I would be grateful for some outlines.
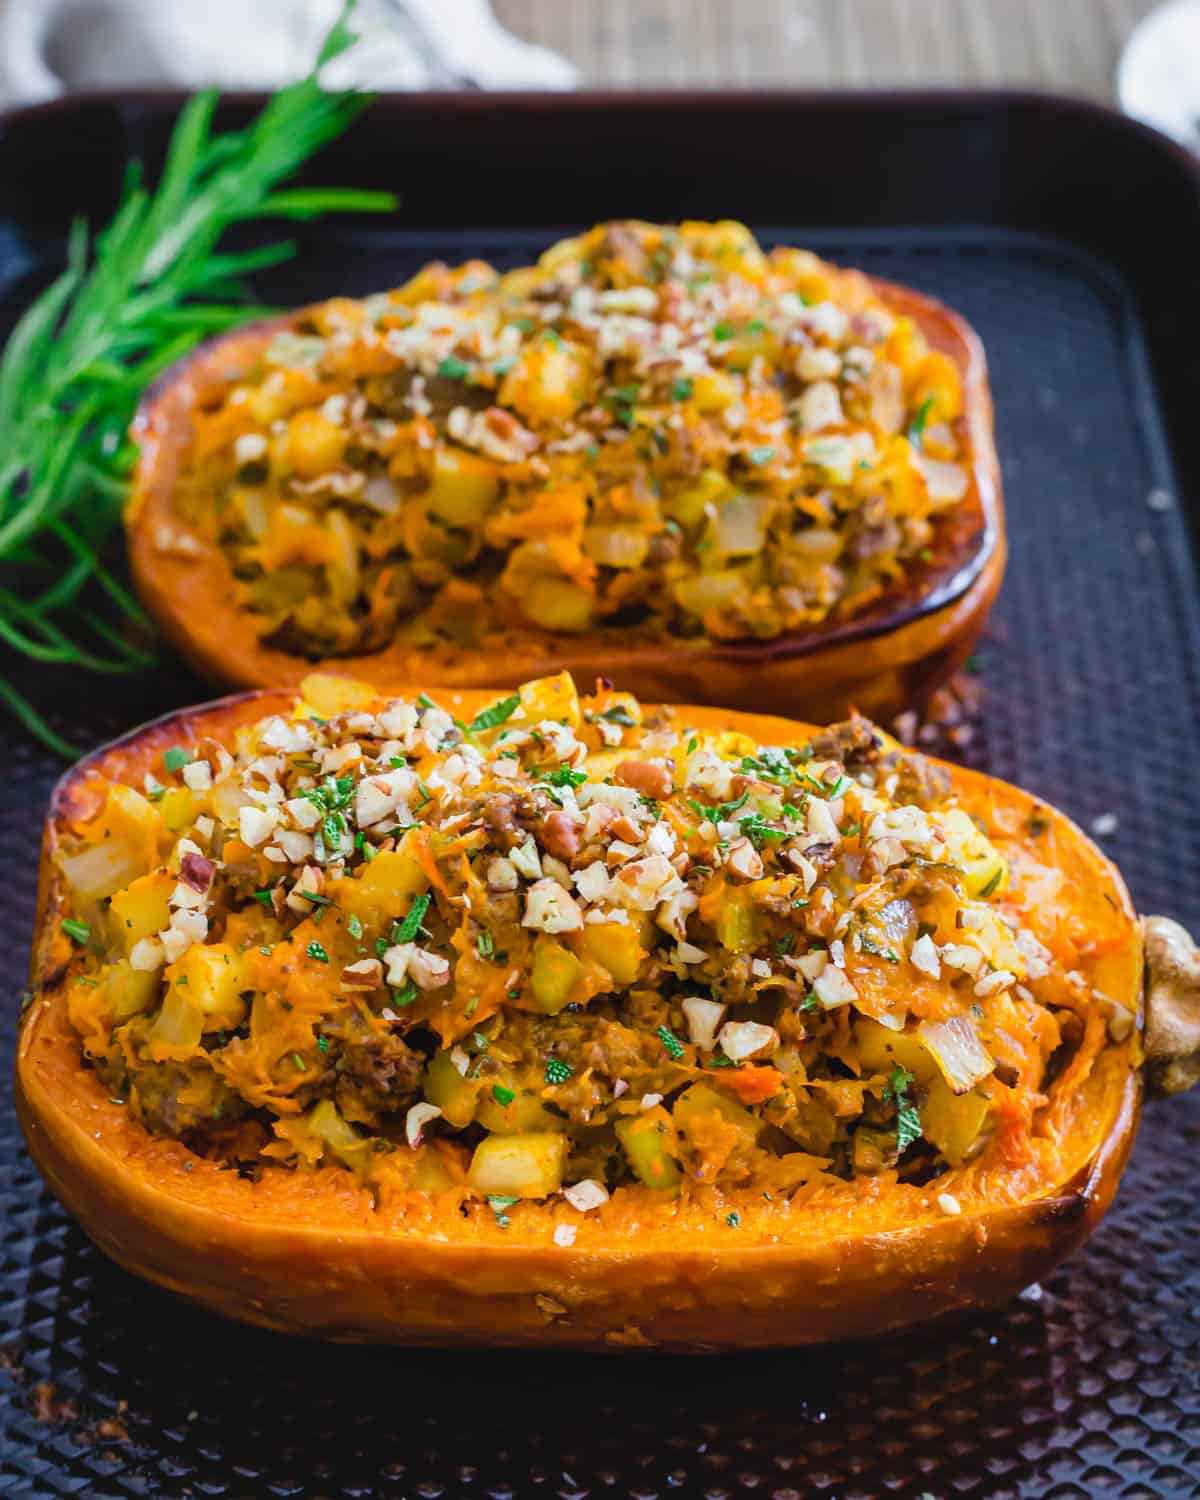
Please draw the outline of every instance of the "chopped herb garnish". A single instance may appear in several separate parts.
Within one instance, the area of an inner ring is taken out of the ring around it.
[[[907,436],[910,443],[919,449],[922,444],[923,434],[927,424],[933,403],[933,397],[929,396],[921,404],[909,427]]]
[[[327,907],[333,904],[331,898],[312,892],[300,890],[295,893],[316,907]]]
[[[497,1084],[493,1086],[492,1095],[495,1102],[505,1107],[512,1103],[516,1096],[515,1091],[508,1087]]]
[[[390,939],[395,946],[413,941],[421,930],[422,922],[431,902],[430,894],[426,892],[414,897],[409,911],[403,921],[394,924]]]
[[[722,321],[715,324],[712,331],[714,340],[721,342],[727,341],[733,338],[734,334],[734,329],[732,325],[727,322]]]
[[[347,921],[347,930],[354,939],[359,940],[363,937],[364,931],[360,918],[355,914],[351,914]]]
[[[476,714],[469,727],[472,733],[494,728],[508,720],[520,705],[520,695],[515,693],[498,701]]]
[[[672,1060],[677,1060],[683,1055],[684,1049],[683,1045],[669,1028],[664,1024],[658,1027],[656,1034],[662,1042]]]
[[[893,1071],[883,1093],[884,1101],[895,1103],[897,1111],[897,1147],[900,1154],[921,1137],[922,1130],[919,1112],[916,1105],[908,1096],[908,1091],[914,1081],[914,1075],[898,1065]]]
[[[538,774],[540,779],[556,787],[568,786],[575,788],[583,785],[587,780],[586,772],[574,770],[567,766],[560,766]]]
[[[572,1075],[572,1068],[564,1061],[558,1058],[552,1057],[547,1060],[545,1068],[545,1082],[550,1085],[557,1085],[567,1082]]]
[[[623,727],[632,728],[637,727],[637,721],[623,705],[617,704],[601,713],[600,717],[605,720],[619,725]]]
[[[820,1002],[814,990],[810,992],[798,1005],[798,1009],[804,1012],[817,1010]]]
[[[437,368],[437,374],[441,377],[453,380],[464,380],[470,372],[470,366],[462,359],[452,355],[442,359]]]
[[[506,1211],[520,1201],[517,1197],[510,1196],[488,1195],[488,1202],[496,1217],[497,1224],[502,1228],[508,1228],[511,1221]]]
[[[771,462],[775,456],[776,448],[769,446],[759,446],[749,450],[747,456],[750,462],[756,466],[763,466]]]
[[[329,1049],[329,1040],[324,1036],[319,1036],[317,1039],[317,1047],[324,1053],[328,1053]]]
[[[164,755],[164,767],[168,772],[177,773],[193,760],[192,753],[178,746],[168,749]]]
[[[318,941],[314,940],[309,943],[306,949],[306,953],[309,958],[322,963],[329,963],[329,955],[322,945]]]
[[[795,935],[790,933],[777,940],[775,950],[777,955],[783,956],[789,953],[794,943]]]
[[[636,384],[627,384],[616,388],[604,398],[605,402],[611,409],[615,420],[621,425],[629,428],[634,425],[636,404],[640,394],[640,386]]]
[[[414,1002],[418,998],[420,991],[413,980],[408,979],[400,989],[392,992],[392,1000],[394,1005],[400,1008],[406,1007]]]
[[[69,918],[63,920],[61,924],[62,930],[75,941],[81,944],[85,944],[89,941],[91,934],[90,928],[88,924],[77,919]]]
[[[732,814],[741,808],[748,799],[749,793],[747,789],[736,801],[707,806],[688,798],[688,805],[701,820],[717,824],[730,818]]]
[[[766,821],[760,813],[754,813],[739,819],[739,827],[743,835],[751,840],[755,847],[761,849],[767,842],[785,839],[789,836],[787,830],[774,827]]]
[[[688,378],[682,378],[674,381],[671,393],[672,400],[680,402],[686,401],[691,397],[693,389],[693,381]]]
[[[740,1219],[739,1215],[736,1211],[732,1211],[727,1214],[725,1222],[728,1227],[738,1228],[740,1224]]]
[[[689,739],[686,749],[689,755],[695,752],[698,746],[698,739],[694,736]]]
[[[478,933],[476,940],[476,948],[482,958],[491,958],[495,952],[494,938],[490,932],[485,930]]]
[[[985,885],[979,892],[979,898],[985,899],[991,896],[996,890],[1000,883],[1004,873],[1002,865],[995,872]]]
[[[891,963],[899,963],[901,959],[893,947],[879,945],[870,936],[864,933],[859,935],[859,945],[861,949],[869,954],[883,958]]]
[[[293,1060],[296,1067],[299,1071],[306,1072],[307,1066],[299,1053],[293,1053]]]

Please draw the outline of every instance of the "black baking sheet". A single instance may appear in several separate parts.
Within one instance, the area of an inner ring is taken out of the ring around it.
[[[40,1185],[12,1121],[9,1060],[32,916],[32,871],[42,807],[58,766],[2,720],[0,940],[8,957],[0,1105],[0,1488],[2,1496],[384,1497],[388,1500],[722,1497],[1029,1497],[1190,1497],[1200,1494],[1200,1212],[1194,1187],[1200,1099],[1153,1107],[1116,1206],[1090,1245],[1046,1284],[1002,1311],[877,1346],[705,1359],[326,1348],[225,1325],[127,1277],[95,1252]],[[1195,793],[1200,696],[1200,613],[1188,515],[1200,492],[1184,411],[1197,395],[1183,327],[1120,233],[1106,243],[1089,216],[1046,207],[1053,232],[1032,225],[1013,155],[1060,106],[1017,97],[956,116],[970,152],[994,161],[990,195],[972,194],[973,227],[929,201],[927,183],[891,183],[882,223],[877,195],[857,217],[839,188],[840,225],[803,194],[770,202],[732,171],[728,131],[763,126],[763,105],[660,104],[649,169],[661,214],[743,212],[766,242],[795,242],[945,298],[975,323],[989,350],[1013,550],[1008,577],[978,660],[986,712],[963,758],[1034,789],[1085,824],[1117,822],[1102,843],[1121,862],[1140,910],[1166,910],[1200,927],[1200,800]],[[451,170],[440,201],[418,165],[437,151],[411,139],[414,105],[387,101],[343,149],[337,179],[391,186],[390,174],[416,173],[416,202],[398,222],[335,226],[261,289],[282,302],[391,285],[431,256],[517,264],[576,221],[573,189],[535,193],[528,180],[499,218],[494,180],[527,116],[476,120],[476,162],[492,228],[473,226]],[[51,135],[85,206],[116,178],[117,161],[135,142],[154,152],[172,101],[71,106],[9,120],[0,140],[0,297],[11,314],[51,263],[68,206],[27,168]],[[170,662],[137,682],[19,676],[59,728],[89,745],[205,691]],[[593,218],[648,209],[611,144],[614,102],[571,101],[570,129],[591,137],[608,179],[591,160]],[[1157,209],[1186,236],[1196,213],[1179,160],[1119,122],[1115,139],[1162,177]],[[896,103],[875,122],[878,146],[909,131],[936,143],[948,103]],[[681,154],[672,190],[668,149],[688,110],[720,169],[701,189]],[[801,147],[845,105],[792,103],[773,122]],[[443,118],[460,160],[471,142],[470,115],[428,100],[417,123]],[[1048,198],[1066,164],[1028,159]],[[1084,143],[1112,121],[1067,113]],[[21,161],[27,195],[2,207]]]

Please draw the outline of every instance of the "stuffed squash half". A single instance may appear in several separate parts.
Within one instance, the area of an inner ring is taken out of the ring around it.
[[[1006,552],[985,365],[979,342],[959,317],[927,298],[787,248],[764,253],[742,225],[611,223],[551,247],[535,266],[502,273],[481,262],[427,268],[401,289],[355,301],[342,297],[216,341],[167,377],[146,402],[135,430],[142,450],[127,521],[132,564],[142,598],[177,647],[206,674],[236,686],[296,685],[314,661],[335,657],[387,689],[418,681],[490,686],[568,666],[585,681],[603,671],[644,696],[744,705],[752,667],[755,703],[836,717],[851,703],[881,716],[906,706],[968,654],[999,584]]]
[[[1142,935],[1117,871],[1065,817],[1008,785],[906,752],[861,717],[822,731],[768,717],[647,706],[602,684],[583,700],[566,673],[506,694],[440,692],[389,699],[352,680],[313,676],[301,692],[249,694],[161,720],[81,763],[57,788],[47,825],[32,994],[19,1041],[18,1105],[31,1150],[51,1185],[101,1247],[124,1266],[238,1319],[341,1339],[718,1348],[781,1345],[877,1333],[1008,1296],[1046,1272],[1091,1230],[1112,1197],[1134,1132],[1142,1090]],[[1172,1035],[1158,1063],[1194,1050],[1197,1037]]]

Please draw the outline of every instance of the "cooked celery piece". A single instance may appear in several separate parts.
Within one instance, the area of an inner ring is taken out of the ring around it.
[[[676,1124],[686,1135],[692,1125],[706,1117],[717,1116],[724,1122],[735,1127],[749,1143],[753,1144],[765,1128],[764,1122],[735,1100],[729,1093],[704,1082],[699,1082],[690,1086],[675,1102],[671,1113]]]
[[[560,1188],[567,1146],[565,1135],[549,1132],[531,1132],[503,1136],[490,1134],[475,1148],[468,1174],[470,1185],[483,1194],[525,1198],[544,1198]]]
[[[722,946],[731,953],[752,952],[762,940],[762,914],[760,909],[743,900],[730,900],[718,914],[716,925],[717,936]]]
[[[658,1189],[671,1189],[679,1186],[681,1175],[676,1158],[678,1147],[676,1132],[670,1116],[659,1106],[653,1109],[616,1122],[615,1130],[633,1172],[646,1186]]]
[[[367,1159],[371,1148],[370,1141],[359,1136],[352,1127],[341,1115],[332,1101],[324,1099],[311,1108],[307,1118],[309,1129],[328,1149],[331,1153],[352,1169],[361,1167]]]
[[[494,1091],[495,1075],[487,1081],[489,1085],[480,1095],[476,1116],[479,1123],[489,1130],[498,1134],[509,1135],[522,1133],[561,1130],[565,1124],[562,1117],[551,1112],[536,1093],[500,1083],[502,1099],[506,1088],[514,1097],[507,1103],[500,1102]]]
[[[199,1007],[184,988],[177,985],[168,989],[159,1013],[150,1029],[148,1039],[153,1043],[159,1043],[176,1048],[193,1048],[199,1045],[204,1030],[204,1017]]]

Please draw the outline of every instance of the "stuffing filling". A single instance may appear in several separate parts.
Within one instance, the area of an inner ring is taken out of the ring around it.
[[[951,357],[930,347],[911,317],[893,315],[862,278],[793,248],[763,252],[745,227],[730,222],[672,227],[613,222],[551,247],[535,266],[501,273],[481,262],[429,266],[398,291],[316,306],[196,416],[194,437],[159,546],[194,549],[197,534],[220,546],[267,643],[310,658],[374,651],[397,639],[415,646],[471,646],[541,633],[616,632],[632,640],[672,637],[771,638],[860,610],[934,556],[940,520],[970,492],[969,457],[962,446],[962,375]]]
[[[560,1195],[584,1213],[628,1183],[670,1193],[692,1184],[785,1193],[804,1183],[871,1178],[922,1184],[987,1154],[1008,1165],[1034,1157],[1048,1082],[1069,1066],[1081,1077],[1107,1037],[1094,994],[1077,971],[1079,935],[1055,915],[1050,869],[1023,863],[1034,828],[997,834],[958,804],[947,773],[858,718],[798,743],[762,744],[743,733],[688,726],[687,712],[651,711],[604,685],[582,701],[565,674],[528,683],[464,722],[449,699],[382,700],[357,683],[310,677],[295,711],[164,750],[138,786],[102,781],[55,855],[69,890],[67,1008],[87,1061],[146,1129],[252,1175],[329,1166],[496,1202]]]

